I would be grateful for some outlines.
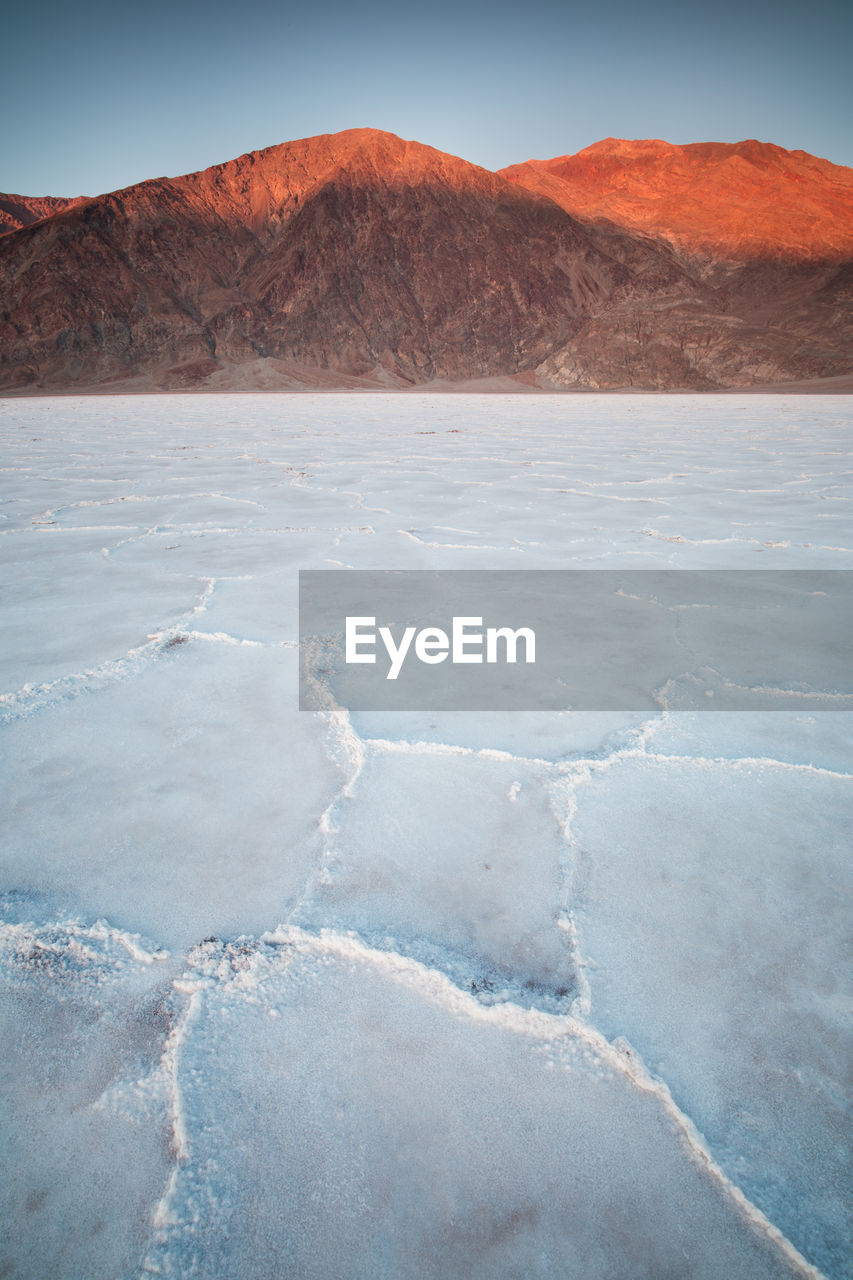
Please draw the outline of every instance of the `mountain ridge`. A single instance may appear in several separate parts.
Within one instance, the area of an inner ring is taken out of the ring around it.
[[[844,199],[853,171],[767,144],[675,144],[603,140],[573,157],[527,162],[495,173],[430,147],[377,130],[357,129],[275,145],[178,178],[156,178],[101,196],[62,202],[41,218],[0,236],[0,388],[10,391],[149,387],[155,389],[376,385],[405,387],[496,378],[545,389],[707,389],[836,377],[853,371],[850,306],[853,229]],[[731,214],[719,193],[727,181],[744,205],[801,186],[813,182],[788,221],[801,236],[794,254],[766,219],[759,253],[753,240],[732,243]],[[694,205],[681,193],[692,171],[716,198],[717,224],[706,215],[704,239],[690,236]]]
[[[734,261],[772,260],[841,262],[853,255],[853,171],[817,157],[750,139],[735,144],[713,143],[673,144],[654,139],[639,140],[605,139],[577,153],[542,161],[532,160],[499,170],[502,175],[549,196],[580,220],[607,218],[626,228],[662,237],[679,250],[699,259],[708,254]]]
[[[84,202],[88,197],[32,197],[9,193],[0,195],[0,235],[20,229],[42,219]]]

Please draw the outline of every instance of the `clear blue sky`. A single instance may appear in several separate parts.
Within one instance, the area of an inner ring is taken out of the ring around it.
[[[675,142],[756,138],[853,166],[852,6],[848,0],[744,0],[662,3],[650,8],[624,0],[598,5],[550,0],[438,3],[418,8],[376,0],[304,8],[271,0],[142,0],[131,9],[119,0],[6,5],[0,71],[0,191],[37,195],[96,194],[151,177],[193,171],[278,142],[353,127],[374,126],[438,147],[490,168],[572,152],[606,136],[659,137]]]

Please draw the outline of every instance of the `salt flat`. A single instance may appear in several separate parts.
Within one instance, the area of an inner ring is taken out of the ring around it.
[[[0,401],[3,804],[1,1014],[4,1050],[2,1274],[26,1279],[136,1276],[463,1277],[841,1277],[850,1274],[849,897],[853,718],[849,712],[771,712],[547,713],[310,713],[297,711],[297,570],[312,568],[853,568],[852,412],[848,397],[546,397],[323,394],[66,398]]]

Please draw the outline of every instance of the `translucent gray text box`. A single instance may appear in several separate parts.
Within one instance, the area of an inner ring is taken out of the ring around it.
[[[765,570],[365,571],[302,571],[300,575],[300,708],[313,710],[338,705],[351,710],[516,710],[653,711],[661,709],[744,710],[853,710],[853,571]],[[462,643],[453,648],[454,622]],[[514,641],[502,629],[519,633]]]

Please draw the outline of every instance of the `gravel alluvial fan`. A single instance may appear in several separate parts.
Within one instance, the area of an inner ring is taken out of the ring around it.
[[[349,387],[405,387],[499,378],[532,388],[715,389],[836,378],[853,372],[853,325],[850,321],[853,175],[849,169],[765,143],[672,145],[608,140],[574,156],[517,165],[496,174],[434,149],[374,130],[360,129],[278,145],[185,177],[157,179],[87,201],[0,196],[0,387],[7,390]]]

